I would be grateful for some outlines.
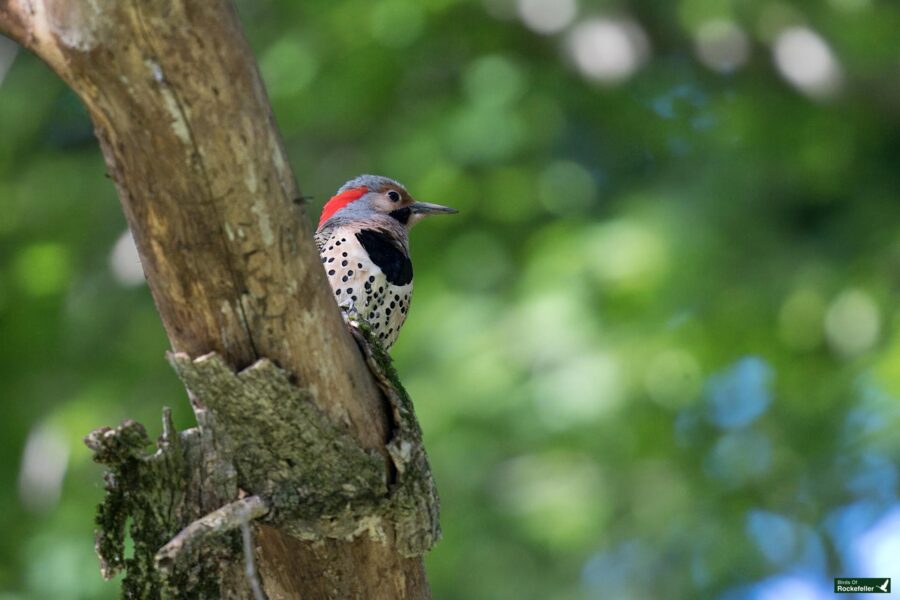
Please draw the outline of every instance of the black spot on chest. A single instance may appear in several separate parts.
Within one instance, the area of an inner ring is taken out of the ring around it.
[[[413,277],[413,271],[411,261],[404,251],[385,230],[364,229],[356,233],[357,238],[369,257],[384,273],[389,283],[400,286],[410,283]]]

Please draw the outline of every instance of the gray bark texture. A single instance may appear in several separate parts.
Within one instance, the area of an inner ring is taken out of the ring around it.
[[[231,3],[221,0],[0,0],[0,30],[39,56],[70,85],[86,105],[136,243],[153,297],[172,346],[170,361],[189,392],[198,426],[178,433],[166,412],[162,435],[152,453],[144,426],[133,422],[94,431],[85,440],[105,466],[107,495],[98,516],[97,546],[105,576],[125,569],[124,596],[133,598],[418,599],[431,597],[420,557],[439,537],[437,498],[412,407],[387,358],[360,323],[346,328],[331,294],[314,245],[299,192],[284,153],[259,74]],[[134,556],[124,556],[125,534],[134,540]]]

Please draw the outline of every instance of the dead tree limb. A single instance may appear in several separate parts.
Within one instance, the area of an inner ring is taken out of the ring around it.
[[[215,352],[232,371],[241,371],[266,358],[283,369],[328,423],[346,432],[376,462],[386,490],[396,482],[396,459],[385,445],[395,438],[397,407],[388,402],[343,324],[328,287],[306,221],[303,204],[274,123],[265,91],[232,5],[224,0],[0,0],[0,30],[37,54],[70,85],[86,105],[135,240],[149,285],[174,351],[193,359]],[[393,523],[387,521],[381,536],[354,535],[344,539],[318,535],[304,542],[286,532],[288,520],[256,525],[256,561],[267,598],[429,598],[421,558],[400,554]],[[175,487],[180,474],[191,474],[193,453],[212,446],[190,441],[208,436],[211,444],[240,445],[239,432],[219,433],[204,396],[191,390],[196,412],[212,416],[197,434],[168,432],[167,448],[178,446],[177,453],[158,451]],[[128,424],[116,430],[102,430],[94,440],[96,451],[137,479],[163,471],[136,466],[148,464],[137,448],[147,440]],[[216,490],[177,518],[194,519],[237,500],[249,477],[225,455],[216,456],[223,469],[214,476],[201,470],[197,482],[215,482]],[[241,573],[230,567],[219,572],[219,597],[252,598]],[[169,500],[186,491],[166,488]],[[435,513],[434,497],[421,499]],[[166,519],[150,507],[149,517]]]
[[[177,564],[206,543],[211,539],[241,527],[246,523],[265,515],[269,509],[264,500],[257,496],[252,496],[231,502],[193,522],[182,530],[155,554],[157,567],[172,572]]]

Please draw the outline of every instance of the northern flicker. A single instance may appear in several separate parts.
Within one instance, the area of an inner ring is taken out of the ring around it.
[[[386,350],[393,345],[407,316],[413,289],[413,269],[409,254],[409,229],[428,215],[456,213],[456,209],[415,201],[401,184],[389,178],[375,175],[362,175],[345,183],[324,206],[315,237],[322,261],[339,306],[348,313],[354,313],[367,322]]]

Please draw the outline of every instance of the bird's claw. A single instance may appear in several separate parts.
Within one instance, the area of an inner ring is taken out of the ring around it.
[[[340,306],[342,315],[344,320],[347,325],[354,328],[358,328],[361,321],[360,315],[354,304]]]

